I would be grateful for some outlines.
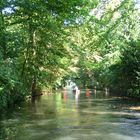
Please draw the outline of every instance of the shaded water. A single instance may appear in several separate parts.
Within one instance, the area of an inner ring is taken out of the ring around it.
[[[140,134],[140,112],[136,111],[133,111],[128,108],[131,106],[140,106],[140,103],[132,101],[119,99],[114,97],[108,97],[105,93],[101,92],[96,93],[87,91],[89,92],[83,90],[79,96],[75,96],[73,93],[64,91],[60,93],[56,93],[52,95],[45,95],[40,98],[33,103],[28,103],[16,108],[15,112],[1,114],[0,123],[0,140],[139,140]]]

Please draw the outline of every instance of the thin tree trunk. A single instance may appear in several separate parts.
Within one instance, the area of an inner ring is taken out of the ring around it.
[[[3,57],[3,59],[4,61],[7,57],[6,48],[7,44],[6,39],[6,33],[5,35],[6,30],[5,23],[2,11],[2,8],[0,12],[1,17],[0,18],[1,18],[0,21],[0,45]]]

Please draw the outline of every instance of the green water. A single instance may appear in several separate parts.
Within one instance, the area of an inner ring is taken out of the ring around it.
[[[103,92],[97,92],[96,96],[94,93],[86,94],[86,91],[82,91],[79,97],[75,97],[72,93],[68,92],[66,93],[62,92],[58,93],[54,93],[53,95],[45,95],[40,98],[33,103],[27,102],[29,103],[24,104],[20,107],[16,107],[15,111],[7,112],[0,115],[0,140],[140,140],[140,112],[136,111],[133,111],[128,108],[131,106],[139,106],[140,103],[134,101],[124,100],[113,97],[107,96]]]

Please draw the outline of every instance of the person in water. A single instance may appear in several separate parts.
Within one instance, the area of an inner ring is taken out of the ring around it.
[[[76,85],[74,86],[73,87],[73,93],[76,99],[77,97],[78,99],[80,92],[80,91]]]
[[[87,87],[86,92],[86,97],[90,97],[90,91]]]
[[[74,89],[72,89],[74,94],[76,94],[78,90],[78,88],[75,84],[72,88]]]

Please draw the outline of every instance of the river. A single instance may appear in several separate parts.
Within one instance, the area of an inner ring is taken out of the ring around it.
[[[133,101],[110,96],[100,91],[95,92],[82,90],[79,96],[76,96],[72,93],[67,91],[63,91],[49,95],[44,95],[42,96],[34,102],[23,103],[20,107],[17,106],[14,111],[6,111],[0,115],[0,140],[140,140],[140,111],[135,111],[130,109],[131,106],[140,106],[140,102]]]

